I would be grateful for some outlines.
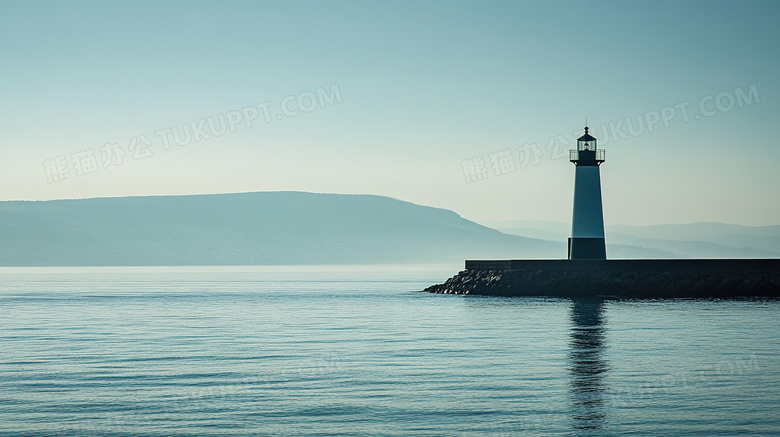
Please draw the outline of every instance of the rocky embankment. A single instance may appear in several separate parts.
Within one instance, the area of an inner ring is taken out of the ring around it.
[[[734,268],[729,268],[728,260],[683,260],[653,264],[651,259],[640,263],[618,262],[604,261],[591,261],[579,263],[575,261],[529,261],[526,269],[521,261],[512,261],[512,268],[491,269],[489,262],[482,262],[486,268],[474,268],[465,270],[443,283],[426,288],[425,292],[448,294],[509,296],[584,297],[627,299],[682,298],[780,298],[780,262],[765,262],[774,260],[759,260],[753,268],[741,259]]]

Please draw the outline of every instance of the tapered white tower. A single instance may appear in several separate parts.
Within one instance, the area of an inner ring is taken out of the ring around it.
[[[588,127],[586,126],[584,135],[577,140],[577,149],[570,151],[570,160],[576,167],[572,227],[572,232],[568,247],[568,259],[606,259],[606,251],[599,165],[605,161],[605,149],[597,149],[597,140],[588,133]]]

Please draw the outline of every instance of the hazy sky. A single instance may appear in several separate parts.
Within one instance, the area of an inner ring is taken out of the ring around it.
[[[607,153],[601,169],[606,224],[641,224],[716,221],[741,224],[780,224],[780,2],[714,1],[521,2],[393,1],[233,2],[27,2],[0,1],[0,151],[0,201],[113,196],[283,190],[378,194],[453,210],[473,220],[534,219],[570,221],[574,171],[566,152],[588,121]]]

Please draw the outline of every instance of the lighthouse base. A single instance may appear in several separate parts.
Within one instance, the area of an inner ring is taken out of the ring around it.
[[[606,246],[604,238],[586,238],[577,237],[568,239],[568,259],[606,259]]]

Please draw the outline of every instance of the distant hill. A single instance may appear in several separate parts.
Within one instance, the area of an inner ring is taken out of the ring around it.
[[[42,201],[0,201],[0,265],[12,266],[87,265],[202,265],[404,263],[431,262],[435,263],[460,262],[467,258],[561,258],[566,256],[566,240],[555,242],[509,235],[464,219],[452,211],[418,205],[382,196],[323,194],[296,192],[257,192],[231,194],[110,198]]]
[[[627,235],[636,238],[683,242],[703,242],[747,252],[744,256],[780,256],[780,226],[746,226],[708,222],[701,222],[688,224],[669,224],[646,226],[634,226],[616,225],[608,227],[608,230],[618,236]],[[698,251],[693,247],[687,249],[683,246],[678,250]],[[710,248],[702,248],[706,252]],[[717,249],[724,251],[729,249]]]
[[[686,224],[667,224],[647,226],[606,225],[606,235],[609,257],[620,258],[752,258],[780,257],[780,226],[745,226],[707,222]],[[525,220],[498,222],[485,222],[484,224],[507,233],[539,239],[554,240],[566,240],[570,231],[570,224],[550,221]]]

